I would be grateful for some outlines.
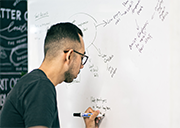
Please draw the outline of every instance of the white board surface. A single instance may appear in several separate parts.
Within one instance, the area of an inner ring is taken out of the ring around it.
[[[58,103],[60,122],[62,128],[73,128],[84,127],[83,119],[79,118],[74,118],[72,115],[73,112],[84,112],[89,106],[100,111],[106,115],[101,124],[102,128],[180,128],[180,80],[179,78],[180,74],[180,20],[179,10],[180,2],[177,0],[127,0],[85,0],[87,1],[79,0],[28,0],[28,70],[30,71],[39,67],[43,59],[43,47],[45,35],[48,28],[55,23],[64,22],[71,22],[77,25],[83,31],[84,35],[85,48],[89,59],[87,63],[75,81],[71,84],[63,83],[57,86]]]

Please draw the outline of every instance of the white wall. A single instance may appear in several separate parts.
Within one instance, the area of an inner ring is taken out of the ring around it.
[[[43,59],[43,43],[46,31],[51,25],[60,22],[70,22],[74,23],[81,28],[84,34],[85,47],[88,55],[90,58],[78,78],[71,84],[62,84],[57,87],[58,99],[58,103],[61,125],[63,128],[84,127],[83,119],[71,117],[73,112],[84,112],[90,106],[96,109],[100,109],[101,112],[106,114],[106,115],[100,127],[107,128],[111,127],[116,128],[180,128],[180,105],[179,82],[180,70],[179,66],[180,62],[179,52],[180,46],[180,28],[178,23],[180,23],[179,7],[180,3],[176,0],[121,0],[105,1],[95,0],[87,0],[86,2],[82,0],[70,0],[66,1],[60,0],[53,0],[49,1],[41,0],[29,0],[28,3],[28,56],[28,63],[29,71],[40,66]]]

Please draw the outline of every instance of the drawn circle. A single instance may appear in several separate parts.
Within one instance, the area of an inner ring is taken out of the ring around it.
[[[83,33],[83,37],[85,44],[85,46],[86,48],[93,44],[93,43],[95,39],[97,34],[96,23],[97,23],[95,19],[90,15],[86,13],[78,13],[73,15],[69,18],[72,23],[76,25],[81,29]]]

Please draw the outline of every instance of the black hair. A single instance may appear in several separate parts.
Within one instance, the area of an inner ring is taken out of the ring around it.
[[[83,38],[83,34],[81,30],[75,25],[71,23],[67,22],[63,23],[58,23],[50,27],[50,29],[48,29],[45,39],[44,48],[44,55],[46,56],[47,53],[49,53],[49,55],[55,56],[56,51],[63,48],[64,46],[62,45],[68,45],[66,44],[61,42],[64,42],[61,40],[67,39],[74,42],[75,43],[79,42],[80,44],[80,39],[79,35],[81,35]],[[67,43],[67,41],[65,42]]]

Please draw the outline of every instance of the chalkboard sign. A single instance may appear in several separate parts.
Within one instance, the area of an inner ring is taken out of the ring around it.
[[[67,84],[63,83],[57,86],[58,103],[61,126],[65,128],[80,128],[84,127],[83,119],[72,117],[72,112],[84,112],[90,106],[95,109],[99,109],[102,113],[106,115],[101,124],[101,128],[176,128],[180,127],[180,78],[180,28],[180,19],[179,10],[180,4],[179,0],[92,0],[39,0],[28,0],[28,13],[29,17],[28,24],[28,63],[29,71],[39,67],[43,60],[43,49],[44,39],[47,29],[53,24],[61,22],[70,22],[76,24],[83,32],[86,52],[89,57],[89,59],[76,80],[71,84]]]
[[[9,92],[17,82],[19,78],[20,78],[22,73],[26,73],[28,69],[27,68],[27,1],[25,0],[13,0],[9,1],[5,0],[1,0],[3,1],[0,1],[0,110],[4,102],[6,97]]]

